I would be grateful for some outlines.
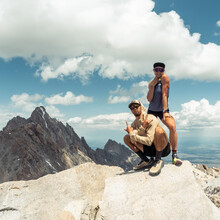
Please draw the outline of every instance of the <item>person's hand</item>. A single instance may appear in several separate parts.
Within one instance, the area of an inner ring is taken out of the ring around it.
[[[129,133],[133,131],[133,129],[130,125],[129,127],[127,120],[126,123],[127,128],[125,129],[123,129]]]
[[[166,112],[164,113],[163,114],[163,119],[162,119],[164,122],[166,117],[170,117],[170,113]]]
[[[150,86],[155,87],[157,85],[160,80],[161,79],[159,79],[156,77],[154,77],[154,78],[151,82]]]
[[[151,122],[154,120],[148,120],[148,116],[147,114],[142,124],[143,128],[145,129],[149,127]]]

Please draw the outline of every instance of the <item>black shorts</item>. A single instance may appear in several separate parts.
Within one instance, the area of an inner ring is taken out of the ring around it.
[[[163,115],[163,111],[155,112],[157,111],[152,111],[148,109],[148,110],[147,114],[151,114],[155,116],[155,117],[159,117],[162,121]],[[169,109],[167,111],[169,114]]]
[[[147,156],[151,157],[155,157],[156,155],[156,149],[153,143],[151,146],[143,145],[144,154]],[[171,151],[170,147],[170,143],[168,142],[167,146],[163,149],[162,156],[163,157],[165,157],[169,155]]]

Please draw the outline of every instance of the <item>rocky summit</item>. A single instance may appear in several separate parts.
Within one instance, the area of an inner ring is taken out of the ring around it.
[[[19,180],[27,180],[36,179],[47,174],[52,174],[86,162],[91,162],[114,166],[120,166],[126,170],[132,169],[133,165],[137,163],[137,156],[124,146],[114,141],[109,140],[103,149],[98,149],[95,151],[90,148],[83,137],[81,138],[76,134],[72,127],[67,124],[65,126],[62,122],[50,117],[43,106],[36,108],[28,119],[23,118],[18,116],[9,121],[6,126],[0,133],[0,183],[8,181]]]
[[[194,169],[194,173],[197,180],[200,185],[205,193],[212,202],[219,208],[220,208],[220,167],[218,168],[210,168],[203,164],[198,164],[196,165],[192,165],[197,169]]]
[[[171,164],[166,164],[162,170],[161,175],[154,177],[150,176],[147,170],[136,172],[131,171],[127,172],[118,167],[102,165],[98,165],[94,163],[85,163],[55,174],[47,175],[36,180],[24,181],[17,181],[0,184],[0,219],[5,220],[108,220],[172,220],[176,219],[199,220],[215,220],[220,219],[220,209],[217,208],[206,195],[201,184],[203,180],[208,179],[207,174],[196,168],[189,161],[184,161],[182,166],[178,167]]]

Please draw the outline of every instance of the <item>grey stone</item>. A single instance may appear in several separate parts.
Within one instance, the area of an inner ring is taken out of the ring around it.
[[[94,163],[86,163],[64,171],[54,174],[47,175],[36,180],[25,181],[7,182],[0,185],[0,219],[3,220],[104,220],[128,220],[132,219],[145,220],[170,220],[174,219],[201,220],[216,220],[220,218],[220,211],[208,198],[197,181],[194,175],[195,168],[186,160],[180,168],[170,164],[165,165],[160,175],[155,177],[151,177],[147,170],[139,172],[124,172],[121,168],[112,166],[98,165]]]

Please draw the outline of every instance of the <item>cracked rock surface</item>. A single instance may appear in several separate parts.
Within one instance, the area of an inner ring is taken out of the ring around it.
[[[160,175],[155,177],[149,176],[148,170],[136,172],[133,171],[125,172],[122,168],[91,163],[86,163],[64,171],[54,174],[47,175],[36,180],[7,182],[0,185],[0,219],[5,220],[103,220],[161,220],[183,219],[192,220],[199,219],[203,220],[207,219],[212,220],[220,219],[220,211],[205,194],[204,189],[203,181],[205,177],[201,171],[197,169],[188,161],[184,161],[182,167],[177,167],[171,164],[165,164]],[[211,193],[217,192],[209,188],[206,189]],[[200,177],[201,181],[197,181]],[[175,206],[175,213],[173,208]]]

